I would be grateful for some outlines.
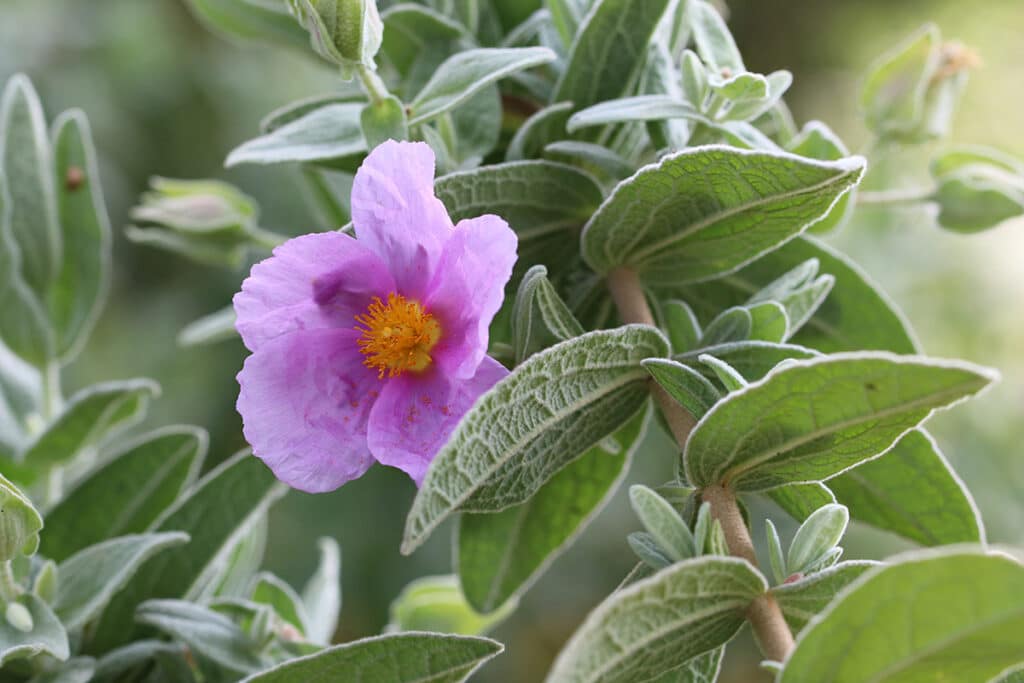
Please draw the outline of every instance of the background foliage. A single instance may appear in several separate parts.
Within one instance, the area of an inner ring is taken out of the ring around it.
[[[224,304],[237,287],[238,274],[207,268],[124,240],[120,229],[130,221],[127,213],[151,175],[226,178],[260,199],[264,226],[294,235],[320,226],[308,212],[297,179],[284,167],[222,169],[224,154],[255,134],[263,114],[284,103],[331,87],[337,77],[320,63],[284,51],[232,46],[200,27],[179,0],[12,1],[0,8],[0,82],[19,70],[30,74],[50,114],[76,105],[85,110],[93,127],[115,239],[115,273],[111,301],[70,380],[69,390],[111,377],[152,376],[162,384],[164,397],[152,402],[148,424],[196,423],[212,431],[208,468],[243,445],[233,401],[243,350],[238,341],[180,352],[173,339],[183,324]],[[1024,401],[1024,319],[1019,315],[1024,288],[1019,259],[1024,247],[1021,222],[969,238],[936,230],[924,212],[863,208],[856,221],[830,240],[858,260],[904,309],[931,355],[966,358],[1002,369],[1004,381],[976,401],[934,419],[930,427],[980,503],[991,542],[1024,542],[1018,492],[1024,488],[1024,463],[1019,456],[1024,427],[1018,416]],[[750,68],[763,73],[786,67],[796,76],[788,98],[798,120],[817,118],[828,121],[855,151],[868,138],[855,114],[860,79],[872,58],[928,19],[935,19],[945,33],[979,49],[984,62],[967,89],[952,140],[997,146],[1021,157],[1019,70],[1024,66],[1024,50],[1014,29],[1024,18],[1024,11],[1013,1],[986,3],[985,12],[952,2],[759,3],[732,1],[730,23]],[[399,472],[378,468],[331,496],[290,495],[272,512],[268,567],[299,586],[318,561],[309,540],[321,535],[334,535],[344,547],[345,602],[339,636],[345,640],[378,632],[388,619],[387,605],[411,578],[448,570],[448,537],[436,533],[422,553],[400,560],[398,542],[413,487]],[[582,615],[617,583],[635,561],[627,546],[605,542],[636,528],[623,488],[615,502],[586,533],[576,551],[560,559],[494,635],[513,648],[482,671],[478,680],[537,680]],[[844,543],[849,557],[881,557],[902,547],[898,540],[855,526]],[[656,457],[668,445],[655,433],[629,478],[654,484],[668,478],[669,458]],[[869,188],[911,166],[900,154],[874,167],[864,185]],[[753,670],[731,672],[735,680],[753,680]]]

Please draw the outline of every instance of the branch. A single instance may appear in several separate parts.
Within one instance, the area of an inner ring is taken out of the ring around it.
[[[740,557],[757,566],[753,543],[733,492],[722,485],[705,488],[701,493],[703,500],[709,503],[712,517],[721,524],[731,554]],[[778,605],[772,596],[766,593],[753,602],[746,615],[752,626],[758,642],[765,656],[776,661],[782,661],[794,646],[793,637]],[[635,272],[626,268],[619,268],[609,274],[607,283],[623,322],[656,325],[645,297],[642,286]],[[652,394],[664,416],[680,448],[684,449],[689,435],[696,423],[694,417],[675,401],[656,383],[652,382]]]

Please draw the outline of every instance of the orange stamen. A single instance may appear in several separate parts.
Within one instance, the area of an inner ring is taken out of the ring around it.
[[[440,339],[441,327],[437,320],[423,308],[419,302],[409,300],[397,293],[389,293],[386,302],[376,296],[364,315],[355,316],[359,325],[355,329],[361,333],[358,343],[361,353],[365,355],[364,364],[371,368],[377,369],[379,378],[398,376],[407,371],[422,372],[433,362],[430,352]]]

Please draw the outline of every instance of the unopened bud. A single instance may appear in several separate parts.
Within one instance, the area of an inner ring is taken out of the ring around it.
[[[347,69],[362,66],[374,68],[374,57],[380,48],[383,34],[383,24],[378,11],[375,0],[289,0],[292,12],[309,33],[313,49],[324,58]]]

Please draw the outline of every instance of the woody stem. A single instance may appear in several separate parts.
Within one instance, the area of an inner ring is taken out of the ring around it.
[[[721,524],[730,553],[757,566],[752,540],[733,492],[728,487],[715,485],[705,488],[701,493],[703,500],[709,503],[711,516]],[[746,618],[750,621],[759,644],[766,657],[781,662],[794,646],[793,636],[777,603],[771,595],[766,593],[757,598],[747,610]],[[637,274],[628,268],[618,268],[608,275],[607,284],[623,322],[656,325]],[[674,400],[658,385],[652,382],[652,396],[662,412],[680,449],[684,448],[696,421],[693,416]]]

